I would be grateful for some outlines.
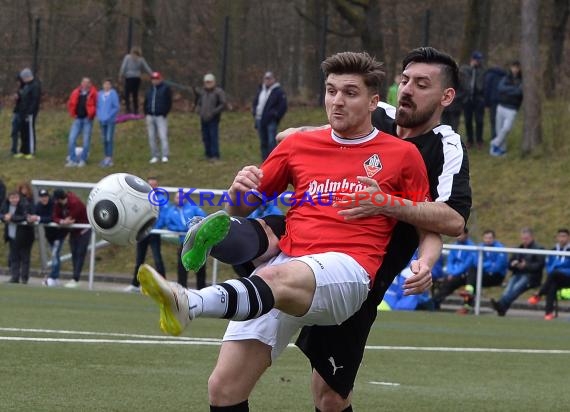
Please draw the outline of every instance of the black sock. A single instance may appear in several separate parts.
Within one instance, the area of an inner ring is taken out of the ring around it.
[[[267,236],[260,223],[254,219],[250,219],[239,217],[232,217],[231,219],[229,232],[223,240],[212,248],[210,255],[224,263],[235,265],[243,264],[252,260],[260,256],[267,250],[269,243]]]
[[[210,405],[210,412],[249,412],[248,400],[246,398],[246,400],[238,404],[229,406],[214,406]]]

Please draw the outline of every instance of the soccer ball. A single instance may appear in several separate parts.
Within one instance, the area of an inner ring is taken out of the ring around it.
[[[89,194],[87,205],[87,218],[97,234],[112,244],[121,245],[135,244],[146,237],[152,229],[157,219],[159,209],[149,201],[149,194],[152,188],[146,181],[136,176],[124,173],[117,173],[107,176],[99,181]]]

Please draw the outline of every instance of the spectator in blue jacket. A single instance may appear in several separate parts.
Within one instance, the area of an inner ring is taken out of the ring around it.
[[[452,249],[449,254],[447,260],[447,264],[444,269],[444,279],[434,293],[433,298],[434,308],[439,309],[442,302],[452,293],[458,288],[466,284],[468,276],[475,271],[477,258],[476,252],[467,250]],[[457,237],[455,244],[462,246],[475,246],[468,234],[468,228],[465,227],[463,233]]]
[[[484,251],[483,256],[482,281],[482,287],[500,286],[505,278],[508,266],[508,257],[507,253]],[[476,289],[477,276],[476,271],[472,271],[467,278],[467,283],[464,290],[461,294],[464,299],[464,306],[457,312],[460,314],[467,314],[472,312],[474,304],[474,296]],[[479,245],[487,247],[505,247],[502,243],[496,240],[496,236],[494,230],[486,230],[483,234],[483,242]]]
[[[557,290],[570,287],[570,256],[549,255],[546,260],[546,266],[547,276],[546,280],[538,292],[527,300],[529,304],[536,305],[540,301],[542,296],[546,295],[545,320],[551,320],[555,318],[554,309],[554,302],[556,299]],[[558,229],[557,236],[557,243],[553,250],[564,252],[570,251],[570,232],[567,228]]]
[[[136,258],[133,276],[132,283],[123,290],[126,292],[140,292],[140,285],[137,276],[139,268],[145,261],[147,252],[150,246],[156,269],[165,278],[166,271],[161,251],[161,235],[156,233],[150,233],[148,236],[136,244]],[[153,229],[165,229],[167,225],[167,218],[169,210],[169,204],[166,202],[161,202],[163,193],[156,191],[156,204],[160,204],[159,209],[159,213]],[[146,180],[153,189],[159,188],[158,178],[154,176],[150,176]]]
[[[168,162],[169,150],[167,117],[171,109],[172,103],[172,97],[170,87],[164,83],[161,73],[157,72],[152,72],[151,77],[152,86],[148,90],[145,96],[144,105],[150,150],[151,150],[151,158],[149,162],[151,164],[157,163],[160,157],[160,153],[162,153],[161,161],[164,163]],[[161,149],[159,150],[156,144],[156,136],[157,132],[160,140]]]
[[[512,128],[517,114],[523,99],[523,92],[522,75],[519,61],[514,61],[510,66],[509,74],[502,78],[498,85],[499,100],[497,108],[496,123],[496,137],[491,141],[490,148],[490,155],[495,156],[502,156],[506,154],[506,139],[508,134]]]
[[[102,90],[97,94],[97,102],[96,115],[99,121],[103,145],[104,158],[99,164],[100,167],[110,167],[114,165],[112,160],[113,154],[115,126],[115,120],[120,108],[119,96],[115,89],[113,88],[111,79],[105,79],[102,86]]]
[[[271,152],[276,147],[276,142],[275,138],[277,133],[278,124],[287,111],[287,99],[284,91],[272,72],[268,71],[263,78],[263,84],[259,86],[257,94],[252,106],[252,111],[255,121],[255,128],[257,129],[260,140],[260,145],[262,160],[265,160]]]
[[[175,203],[170,208],[167,215],[167,228],[172,231],[186,233],[188,229],[189,222],[195,217],[206,217],[207,215],[200,207],[193,205],[188,202],[180,201],[179,192],[176,192],[175,199]],[[179,238],[177,273],[178,271],[178,283],[186,288],[188,274],[182,263],[181,258],[182,247],[185,236],[183,233]],[[203,289],[206,285],[206,266],[204,265],[196,274],[196,289]]]
[[[498,301],[491,299],[491,303],[499,316],[505,316],[510,306],[522,293],[531,288],[538,287],[541,283],[545,261],[544,256],[530,253],[518,253],[513,254],[509,262],[509,269],[513,272],[506,287],[501,297]],[[542,249],[542,247],[535,242],[533,232],[530,228],[523,228],[521,231],[521,240],[520,249]]]
[[[497,66],[487,69],[484,76],[484,94],[485,106],[489,108],[489,114],[491,129],[491,136],[490,141],[495,138],[496,134],[495,128],[496,120],[497,106],[499,102],[499,92],[498,87],[500,80],[508,73],[502,68]]]

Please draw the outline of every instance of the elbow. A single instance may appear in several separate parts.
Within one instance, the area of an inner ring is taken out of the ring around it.
[[[442,234],[448,236],[456,237],[462,234],[465,226],[465,220],[458,213],[454,213],[454,216],[450,219],[446,220],[445,226],[442,231]]]

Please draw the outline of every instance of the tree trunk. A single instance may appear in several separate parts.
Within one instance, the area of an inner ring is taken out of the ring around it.
[[[464,34],[460,57],[463,64],[469,62],[471,53],[476,50],[480,51],[486,56],[488,52],[489,32],[489,24],[491,13],[491,4],[489,0],[468,0],[467,13],[465,19]]]
[[[539,12],[540,0],[521,0],[521,65],[523,76],[523,87],[524,97],[523,101],[524,123],[523,130],[522,151],[523,155],[530,154],[542,141],[541,109],[540,60],[539,35]]]
[[[544,90],[547,97],[551,98],[555,96],[556,80],[560,72],[560,68],[563,54],[567,23],[570,12],[570,0],[554,0],[551,12],[552,16],[550,20],[547,61],[545,65],[544,76]]]
[[[157,67],[157,62],[154,61],[154,49],[156,29],[157,22],[156,15],[156,0],[142,0],[142,51],[145,58],[151,67]]]
[[[118,4],[118,0],[105,0],[104,3],[105,16],[104,25],[104,35],[101,53],[103,61],[102,62],[104,66],[105,64],[104,71],[105,76],[115,78],[117,73],[116,62],[114,58],[115,45],[117,36],[117,21],[115,15],[115,9]]]

